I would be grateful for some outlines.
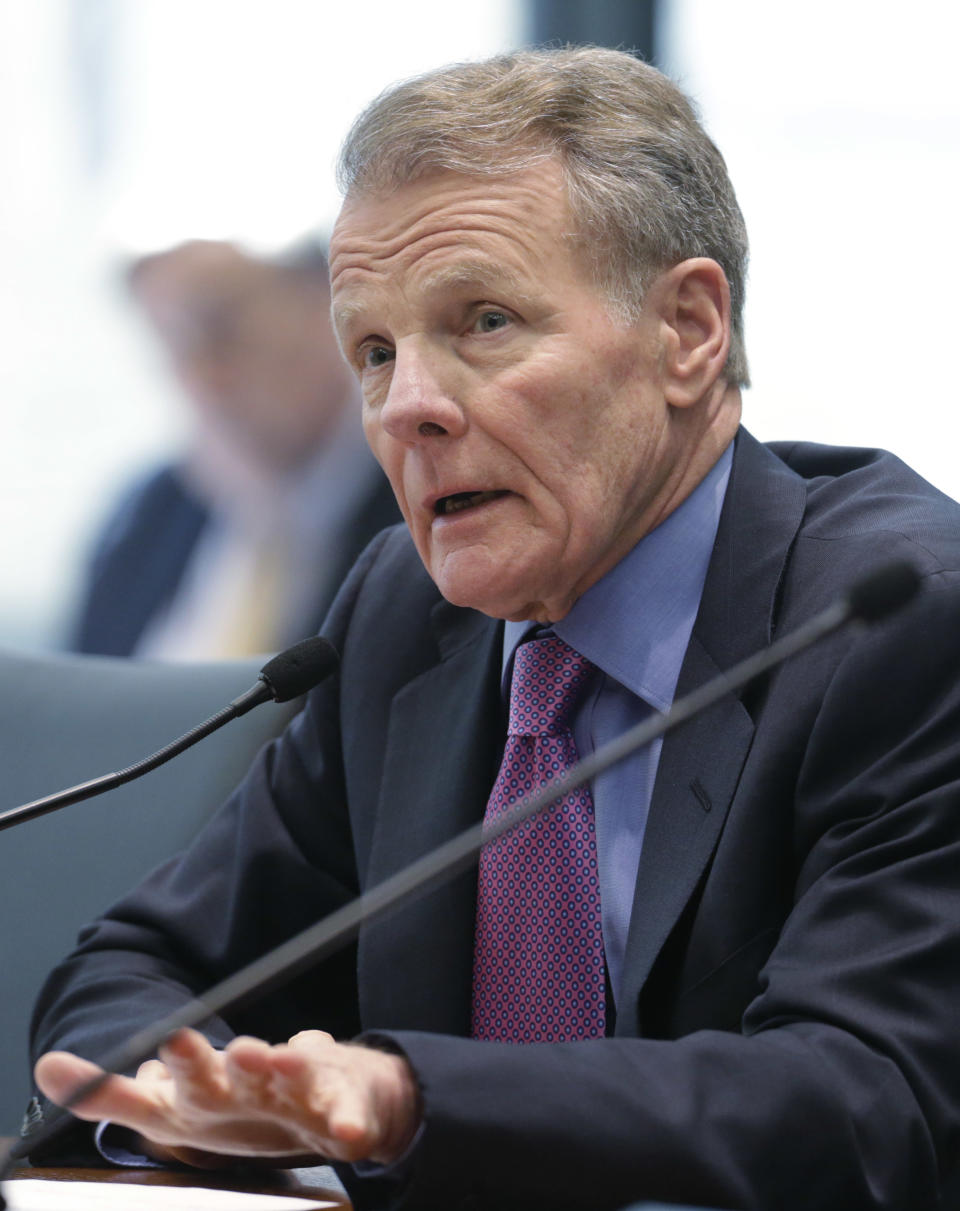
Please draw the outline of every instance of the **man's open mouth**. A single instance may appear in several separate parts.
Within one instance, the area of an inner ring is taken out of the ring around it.
[[[448,515],[483,504],[508,494],[505,490],[462,492],[442,497],[434,504],[436,516],[443,516]]]

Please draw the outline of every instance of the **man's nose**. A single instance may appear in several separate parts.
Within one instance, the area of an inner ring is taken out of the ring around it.
[[[380,423],[389,436],[406,443],[416,443],[444,436],[460,437],[465,428],[466,421],[457,390],[457,374],[439,355],[435,356],[423,348],[398,346],[389,390],[380,415]]]

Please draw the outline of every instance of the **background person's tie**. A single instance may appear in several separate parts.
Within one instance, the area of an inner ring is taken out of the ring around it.
[[[561,1041],[603,1036],[605,1019],[605,975],[593,806],[588,788],[571,791],[550,808],[486,846],[480,857],[474,966],[472,1032],[474,1038],[522,1043]],[[578,761],[567,717],[594,666],[556,636],[526,642],[516,650],[511,690],[508,736],[501,767],[486,809],[485,820],[493,820],[521,798]]]

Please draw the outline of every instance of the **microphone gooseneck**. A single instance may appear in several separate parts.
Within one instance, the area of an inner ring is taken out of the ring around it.
[[[110,1075],[133,1068],[152,1056],[161,1045],[180,1029],[196,1026],[274,988],[333,953],[356,936],[361,926],[439,885],[471,865],[486,844],[553,804],[560,795],[583,785],[639,748],[658,738],[792,656],[848,624],[878,622],[906,604],[918,590],[921,579],[908,563],[892,563],[858,581],[847,595],[797,629],[676,702],[667,713],[653,715],[598,750],[493,821],[477,823],[431,851],[290,940],[136,1034],[100,1060],[101,1073],[73,1091],[61,1110],[55,1111],[40,1130],[12,1146],[0,1169],[1,1180],[20,1156],[57,1135],[69,1118],[69,1109],[97,1089]]]
[[[124,768],[17,807],[0,814],[0,831],[20,823],[101,794],[142,776],[163,764],[232,720],[245,714],[259,704],[269,701],[284,703],[308,691],[333,672],[338,664],[338,655],[330,642],[319,635],[299,642],[270,660],[261,671],[256,685],[207,720],[145,759]]]

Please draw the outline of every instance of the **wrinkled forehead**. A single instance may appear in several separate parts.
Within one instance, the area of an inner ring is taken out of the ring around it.
[[[556,240],[566,244],[574,228],[562,171],[556,160],[545,160],[516,173],[473,175],[445,171],[432,173],[395,189],[348,194],[335,225],[330,247],[330,270],[334,295],[357,276],[351,271],[375,270],[415,263],[437,248],[460,245],[467,256],[471,247],[496,258],[499,248],[509,260],[526,255],[538,260],[544,255],[546,230],[556,252]]]
[[[520,172],[491,177],[446,172],[419,179],[384,196],[367,193],[347,196],[329,245],[334,322],[340,330],[377,288],[391,288],[406,293],[408,286],[422,292],[475,285],[481,294],[497,286],[509,286],[517,299],[530,290],[530,282],[543,280],[549,268],[568,262],[563,247],[571,245],[573,228],[563,176],[555,162],[546,161]]]

